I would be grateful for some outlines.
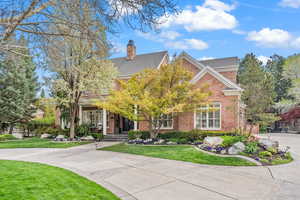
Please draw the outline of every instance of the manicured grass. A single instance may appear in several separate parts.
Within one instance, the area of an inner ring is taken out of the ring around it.
[[[0,199],[3,200],[120,200],[114,194],[93,182],[72,172],[63,169],[42,164],[26,162],[0,160]]]
[[[154,146],[136,145],[118,144],[113,146],[105,147],[98,150],[101,150],[118,152],[127,153],[141,155],[153,157],[163,158],[167,159],[184,161],[202,164],[220,165],[233,166],[254,166],[255,164],[251,162],[239,158],[229,157],[220,157],[207,154],[201,152],[197,150],[191,146],[183,146],[179,145],[173,146]]]
[[[88,144],[90,142],[55,142],[51,140],[46,139],[34,138],[31,138],[27,139],[10,141],[1,141],[0,144],[0,149],[3,148],[65,148],[72,147],[84,144]]]

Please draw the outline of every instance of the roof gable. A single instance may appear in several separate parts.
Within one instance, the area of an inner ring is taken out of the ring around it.
[[[201,70],[205,67],[209,66],[210,67],[219,72],[228,71],[237,71],[238,69],[239,61],[238,57],[234,57],[222,58],[215,59],[203,60],[199,61],[194,58],[187,53],[183,51],[178,57],[179,59],[183,59],[183,58],[187,60]]]
[[[231,90],[235,90],[242,91],[242,89],[235,83],[225,77],[221,74],[216,71],[212,68],[207,66],[208,67],[204,67],[198,74],[197,73],[191,81],[191,83],[195,83],[203,77],[204,77],[204,75],[208,73],[212,75],[214,77],[221,82]]]

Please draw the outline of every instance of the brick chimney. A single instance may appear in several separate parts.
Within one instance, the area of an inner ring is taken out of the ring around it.
[[[127,60],[133,60],[136,55],[136,47],[133,40],[129,40],[129,41],[127,45]]]

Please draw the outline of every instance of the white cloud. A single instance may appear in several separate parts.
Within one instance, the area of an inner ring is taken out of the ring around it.
[[[288,32],[284,30],[280,29],[276,29],[264,28],[259,31],[253,31],[249,33],[248,34],[247,40],[251,41],[255,41],[259,46],[268,47],[270,48],[275,47],[283,48],[290,47],[291,43],[293,39],[292,35]]]
[[[269,60],[271,60],[271,58],[266,56],[261,55],[257,57],[259,61],[260,60],[263,64],[264,65],[266,65]]]
[[[111,48],[112,53],[125,53],[126,51],[126,46],[122,44],[116,42],[112,42],[112,50]]]
[[[215,59],[215,57],[205,56],[202,57],[197,60],[210,60]]]
[[[161,32],[159,36],[166,39],[173,40],[179,37],[180,35],[181,37],[181,34],[175,31],[165,31]]]
[[[292,47],[295,48],[300,48],[300,37],[296,38],[292,43]]]
[[[137,31],[137,35],[142,37],[146,39],[158,42],[163,42],[167,39],[168,40],[173,40],[181,36],[181,34],[175,31],[163,31],[160,33],[155,35],[151,33],[147,32],[149,33],[145,33],[143,32]]]
[[[186,42],[190,49],[194,49],[199,50],[207,49],[208,48],[208,44],[201,40],[195,39],[185,39],[184,41]]]
[[[300,8],[300,0],[283,0],[278,4],[283,7]]]
[[[226,11],[230,11],[235,9],[236,7],[236,5],[235,4],[229,5],[222,2],[218,0],[206,0],[203,5],[203,7],[211,8],[217,10]]]
[[[232,15],[228,12],[235,8],[235,5],[226,4],[218,0],[206,0],[202,6],[195,6],[195,8],[189,7],[187,8],[177,15],[172,15],[168,17],[161,17],[161,23],[160,28],[168,28],[175,25],[183,26],[186,30],[190,32],[194,31],[211,30],[217,30],[226,29],[230,30],[235,28],[238,24],[237,19]]]
[[[237,29],[233,29],[235,30],[232,30],[232,33],[240,35],[244,35],[248,33],[247,32],[242,30]]]
[[[208,44],[205,42],[201,40],[193,38],[184,39],[180,39],[179,41],[174,40],[181,36],[181,34],[175,31],[164,31],[159,34],[155,35],[150,33],[137,32],[137,35],[149,40],[151,40],[157,42],[163,43],[165,47],[169,48],[185,50],[190,49],[202,50],[208,48]]]
[[[208,48],[208,44],[201,40],[195,39],[183,39],[185,40],[177,41],[170,41],[165,43],[166,46],[170,48],[184,50],[190,49],[203,50]]]

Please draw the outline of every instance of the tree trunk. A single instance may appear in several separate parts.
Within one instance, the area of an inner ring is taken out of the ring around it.
[[[76,111],[76,106],[74,105],[72,105],[70,109],[70,139],[74,139],[75,137],[75,127]]]
[[[251,122],[250,131],[249,129],[250,135],[252,134],[253,126],[254,126]]]
[[[11,123],[9,129],[9,134],[12,134],[13,132],[14,125],[15,124]]]
[[[148,124],[150,135],[150,136],[153,140],[155,137],[155,133],[153,131],[152,120],[150,120],[149,119]]]

